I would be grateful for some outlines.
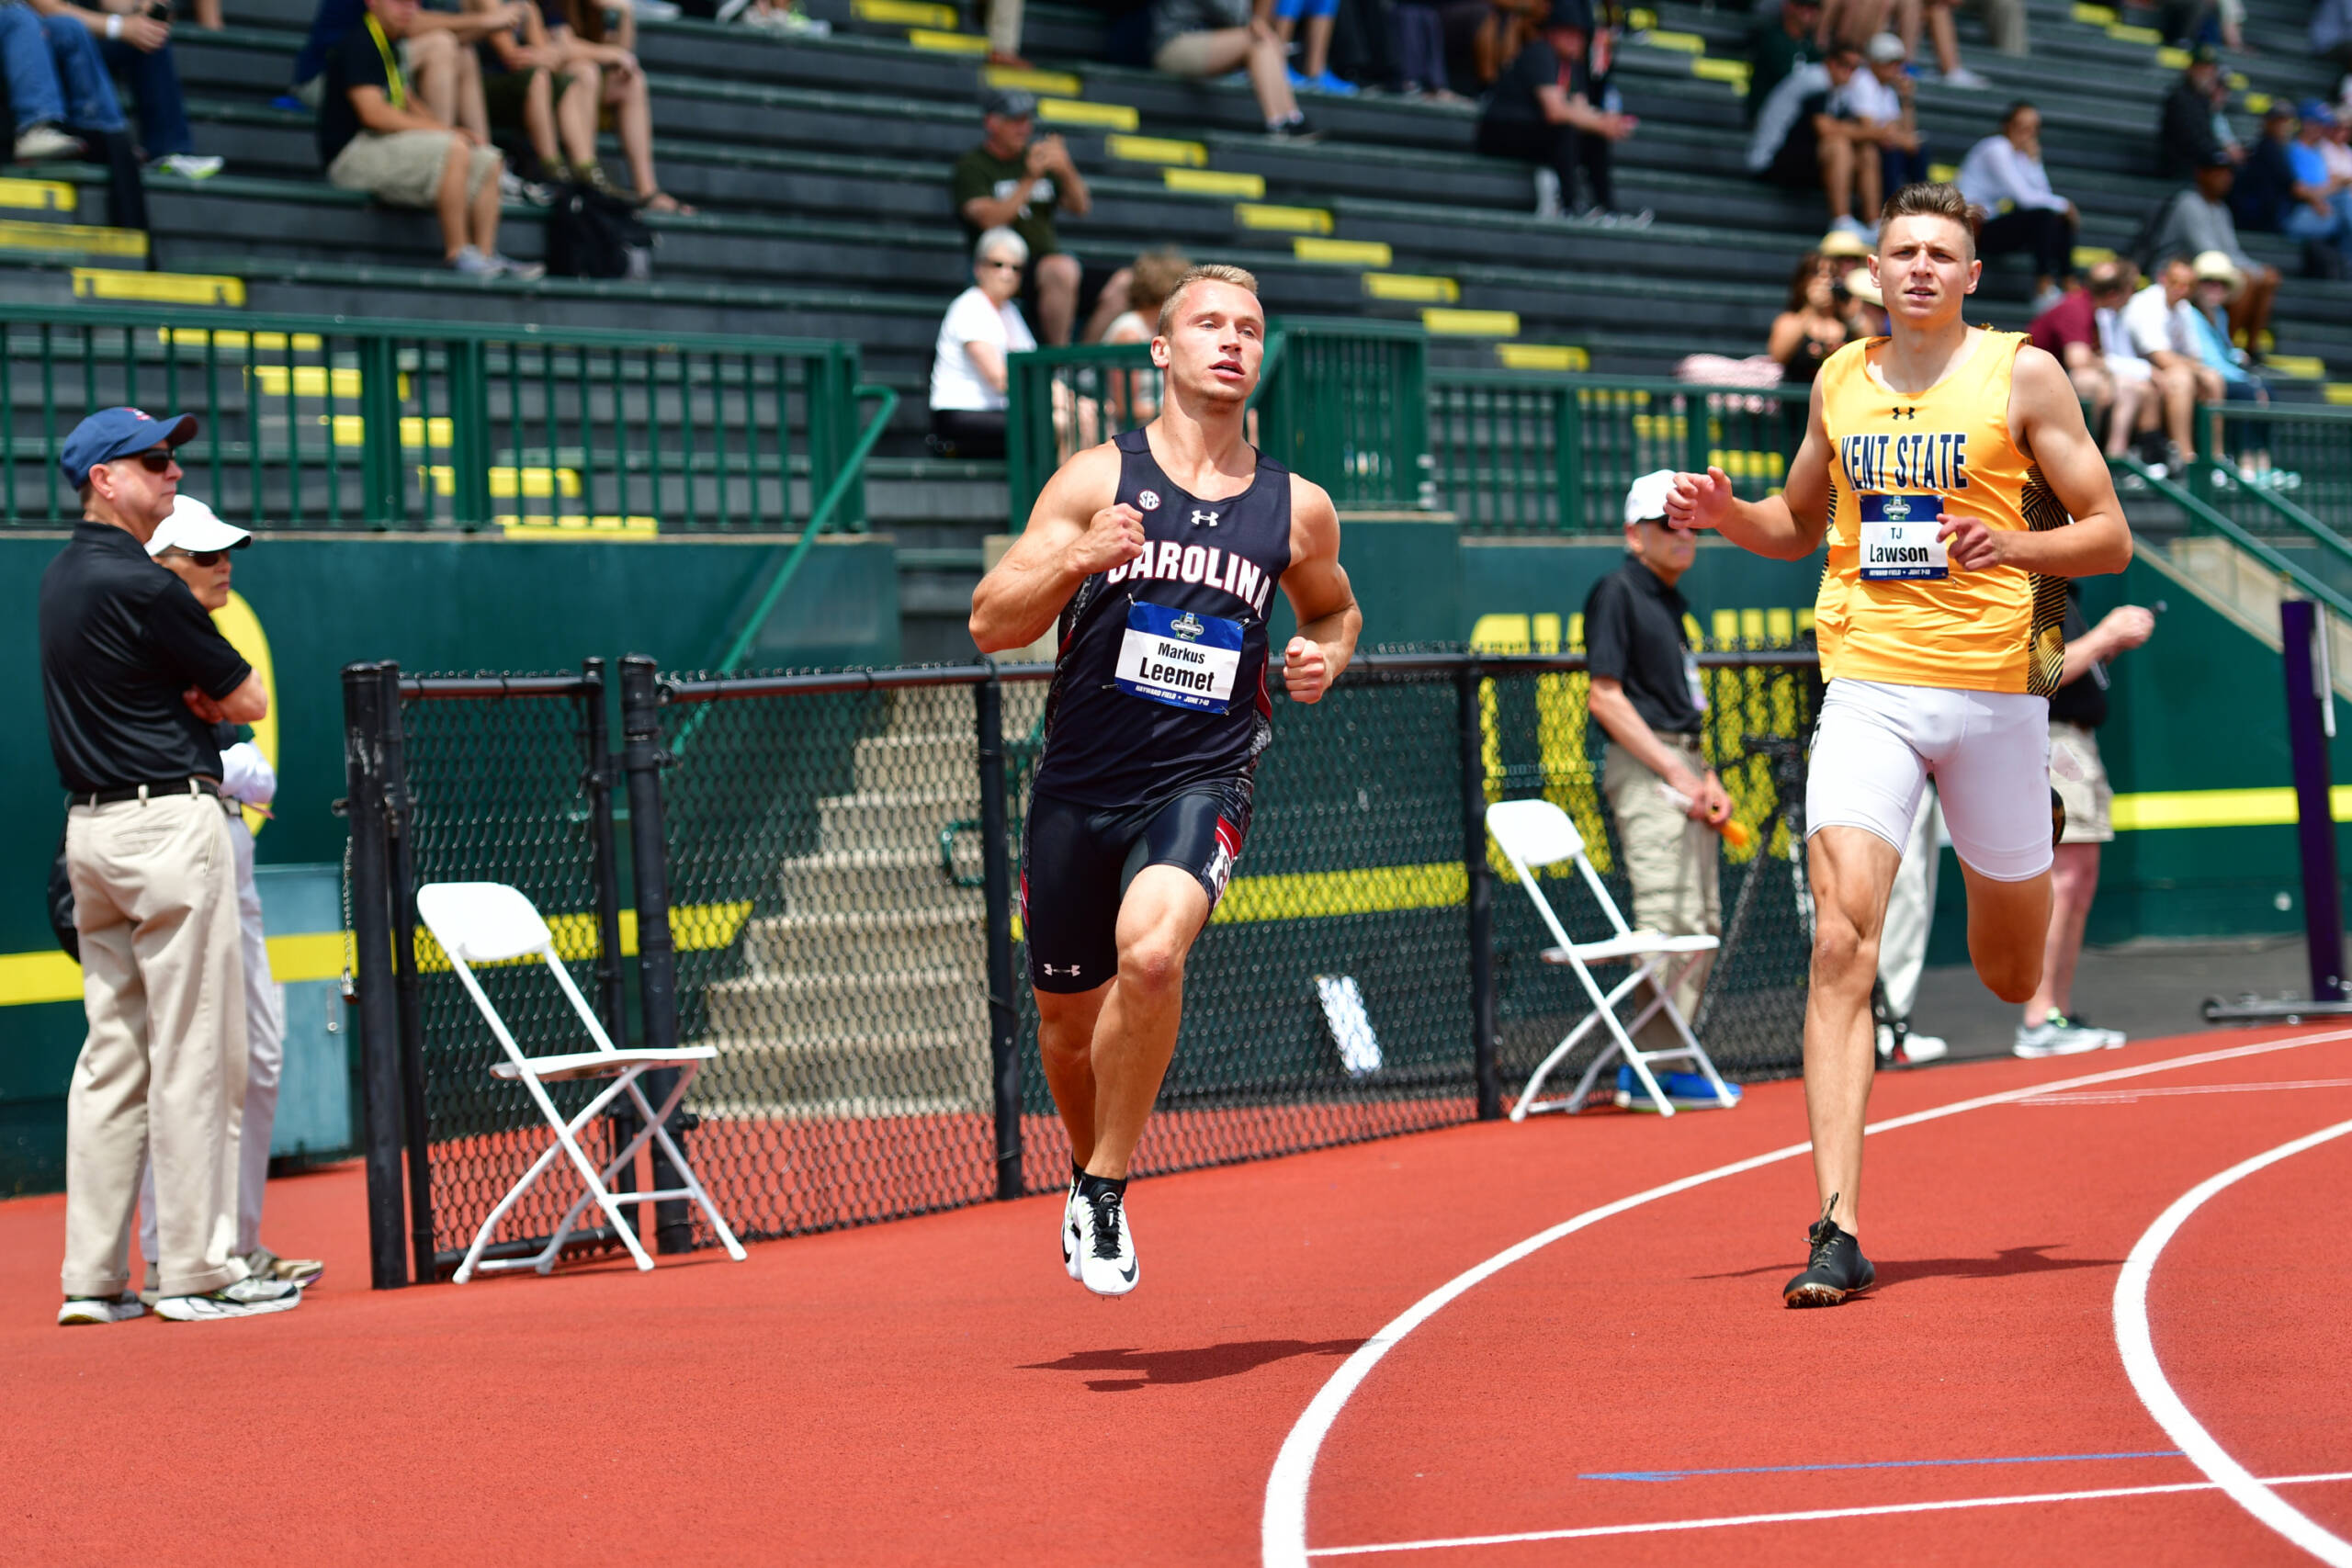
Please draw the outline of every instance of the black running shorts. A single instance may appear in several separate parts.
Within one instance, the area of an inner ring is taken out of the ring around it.
[[[1248,830],[1254,780],[1246,772],[1137,807],[1095,807],[1034,792],[1026,822],[1021,879],[1022,911],[1031,982],[1038,991],[1080,993],[1110,982],[1116,975],[1115,927],[1121,902],[1134,877],[1148,865],[1177,865],[1193,875],[1208,894],[1212,912],[1222,897]]]

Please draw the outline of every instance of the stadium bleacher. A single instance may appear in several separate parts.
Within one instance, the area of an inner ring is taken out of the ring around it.
[[[688,19],[643,25],[663,185],[702,212],[650,220],[661,239],[652,282],[481,283],[445,272],[429,216],[385,209],[322,183],[307,116],[275,107],[312,9],[308,0],[229,0],[224,31],[180,30],[175,44],[201,151],[224,155],[228,171],[204,183],[151,173],[152,239],[102,227],[103,172],[51,164],[0,184],[0,300],[60,304],[78,298],[306,313],[844,338],[862,346],[866,377],[900,391],[900,409],[867,471],[870,520],[899,536],[910,656],[954,652],[984,536],[1004,526],[1002,465],[930,457],[923,394],[939,315],[969,275],[947,192],[947,165],[977,139],[982,75],[1039,93],[1041,127],[1067,137],[1096,195],[1093,213],[1063,224],[1063,243],[1084,260],[1112,267],[1159,243],[1256,269],[1273,313],[1377,316],[1424,321],[1434,365],[1664,375],[1684,354],[1758,352],[1794,259],[1823,230],[1821,204],[1742,176],[1745,10],[1670,3],[1634,13],[1616,77],[1642,130],[1618,154],[1623,199],[1657,215],[1645,230],[1538,221],[1528,169],[1472,153],[1474,110],[1375,95],[1316,102],[1320,144],[1269,141],[1248,90],[1104,64],[1102,17],[1077,5],[1031,4],[1023,73],[987,67],[952,7],[922,0],[811,0],[832,37],[786,39]],[[2032,0],[2030,58],[2000,56],[1964,16],[1962,48],[1991,90],[1919,86],[1919,118],[1937,164],[1953,164],[2013,96],[2040,104],[2053,185],[2081,206],[2086,250],[2120,249],[2171,186],[2153,175],[2154,123],[2184,58],[2098,5]],[[2352,286],[2301,280],[2296,247],[2276,235],[2246,235],[2249,250],[2284,271],[2270,363],[2281,398],[2351,400],[2352,342]],[[2249,0],[2249,54],[2233,60],[2243,108],[2334,90],[2333,71],[2302,48],[2303,0]],[[2016,258],[1990,268],[1982,317],[2022,327],[2030,281]],[[503,248],[521,258],[543,254],[542,213],[518,207],[507,212]]]

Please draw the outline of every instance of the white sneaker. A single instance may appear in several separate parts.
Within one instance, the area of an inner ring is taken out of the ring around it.
[[[15,161],[22,163],[41,162],[80,157],[83,146],[78,139],[51,125],[34,125],[16,137],[13,149]]]
[[[1869,242],[1871,237],[1870,230],[1849,214],[1842,214],[1833,220],[1829,227],[1829,232],[1846,234]]]
[[[1550,168],[1539,167],[1532,171],[1536,199],[1534,214],[1539,220],[1557,220],[1563,216],[1561,184],[1557,172]]]
[[[1076,1200],[1079,1278],[1083,1286],[1100,1296],[1119,1296],[1134,1290],[1140,1269],[1121,1191],[1106,1189]]]
[[[2012,1053],[2018,1057],[2030,1059],[2086,1053],[2106,1048],[2108,1032],[2075,1027],[2063,1014],[2052,1013],[2039,1025],[2018,1027]]]
[[[1882,1064],[1891,1066],[1908,1066],[1944,1058],[1949,1053],[1948,1042],[1941,1038],[1906,1032],[1898,1045],[1894,1029],[1885,1022],[1876,1025],[1877,1054]]]
[[[77,1325],[108,1324],[130,1320],[143,1315],[145,1309],[135,1294],[127,1292],[112,1299],[81,1298],[67,1300],[61,1308],[57,1321],[60,1325]]]
[[[156,1305],[157,1316],[172,1322],[200,1322],[272,1314],[291,1310],[301,1303],[300,1287],[288,1281],[248,1278],[207,1294],[164,1297]]]
[[[1060,1224],[1060,1243],[1063,1260],[1067,1273],[1074,1282],[1081,1280],[1081,1271],[1079,1258],[1080,1229],[1077,1194],[1079,1176],[1074,1172],[1068,1190]]]
[[[155,166],[192,181],[205,180],[219,173],[224,164],[224,159],[216,155],[170,154],[157,160]]]
[[[1982,90],[1989,88],[1992,83],[1961,64],[1949,72],[1942,73],[1940,76],[1941,85],[1961,89]]]
[[[258,1247],[244,1256],[250,1277],[269,1280],[289,1281],[306,1289],[322,1277],[325,1266],[322,1260],[280,1258],[266,1247]]]

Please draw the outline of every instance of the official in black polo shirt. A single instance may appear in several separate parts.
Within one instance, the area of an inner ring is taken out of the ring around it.
[[[39,615],[42,682],[51,749],[69,800],[66,851],[84,975],[87,1033],[67,1092],[67,1209],[62,1325],[115,1323],[141,1314],[128,1271],[128,1242],[143,1156],[151,1150],[156,1176],[161,1315],[184,1322],[283,1310],[300,1302],[299,1288],[254,1279],[235,1253],[238,1130],[247,1059],[236,880],[212,726],[261,720],[268,706],[262,680],[221,637],[184,582],[148,558],[143,546],[172,511],[181,473],[174,451],[196,433],[192,416],[159,422],[139,410],[117,407],[89,416],[65,438],[60,466],[80,493],[84,520],[42,577]]]
[[[1673,472],[1662,469],[1638,479],[1628,491],[1624,513],[1627,560],[1594,585],[1584,608],[1584,640],[1590,675],[1589,715],[1607,735],[1602,787],[1616,824],[1632,899],[1630,917],[1634,927],[1671,935],[1720,934],[1717,828],[1730,818],[1730,800],[1701,750],[1705,693],[1684,625],[1689,607],[1675,586],[1696,557],[1694,536],[1668,525],[1664,513]],[[1687,1020],[1694,1015],[1714,957],[1710,953],[1692,964],[1676,985],[1674,1001]],[[1697,1074],[1668,1074],[1661,1086],[1678,1105],[1719,1105],[1711,1085]],[[1645,1050],[1678,1044],[1670,1027],[1655,1019],[1640,1032]],[[1620,1089],[1632,1094],[1630,1068]]]

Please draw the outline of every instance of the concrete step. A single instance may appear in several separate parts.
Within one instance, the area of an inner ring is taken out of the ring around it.
[[[825,915],[850,909],[873,911],[917,909],[934,906],[955,890],[942,872],[936,848],[920,852],[898,850],[831,852],[783,862],[777,869],[777,884],[786,914]],[[959,876],[976,878],[982,873],[977,835],[962,835],[956,847],[955,868]]]
[[[901,973],[928,966],[954,966],[967,974],[978,974],[985,960],[985,912],[978,890],[945,890],[954,900],[930,907],[888,911],[857,909],[827,914],[772,917],[752,920],[745,931],[745,952],[756,978],[815,971],[878,974]]]
[[[855,745],[854,762],[860,785],[871,789],[918,789],[950,781],[970,781],[977,789],[978,761],[971,694],[959,688],[955,694],[963,711],[961,727],[879,733],[862,738]]]
[[[961,967],[933,965],[893,973],[795,973],[762,977],[747,976],[712,984],[702,996],[714,1031],[780,1043],[820,1045],[843,1037],[887,1036],[899,1028],[936,1028],[951,1023],[986,1025],[986,989],[978,964]]]
[[[969,787],[944,789],[885,790],[820,800],[820,852],[873,850],[936,851],[939,833],[952,822],[975,818],[978,814],[978,780],[968,775],[954,782]]]
[[[881,1037],[845,1038],[808,1043],[781,1043],[759,1035],[732,1032],[709,1037],[720,1053],[698,1076],[688,1102],[700,1115],[854,1117],[980,1112],[990,1105],[990,1064],[986,1021],[962,1032],[933,1029]]]

